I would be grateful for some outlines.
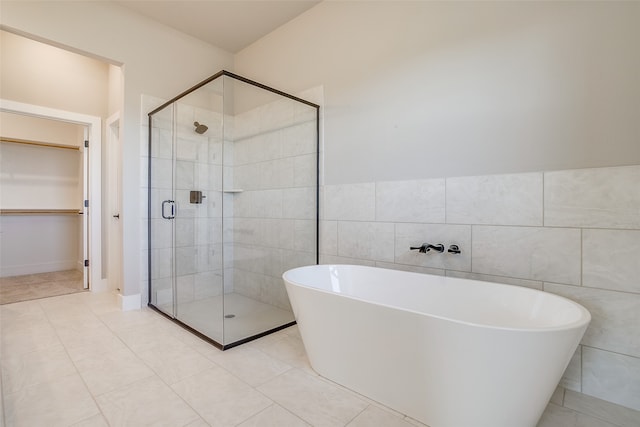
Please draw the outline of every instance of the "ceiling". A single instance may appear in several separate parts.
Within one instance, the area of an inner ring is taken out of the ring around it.
[[[114,0],[119,4],[166,25],[228,51],[232,53],[236,53],[317,4],[321,1],[319,0],[168,0]]]

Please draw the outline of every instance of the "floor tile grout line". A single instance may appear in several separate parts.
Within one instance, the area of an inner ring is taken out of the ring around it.
[[[363,413],[373,405],[370,403],[366,402],[364,402],[368,404],[360,411],[356,414],[348,421],[344,424],[344,427],[348,427],[349,425],[350,424]]]
[[[46,318],[53,328],[57,338],[64,350],[69,360],[73,366],[76,374],[82,382],[86,391],[89,395],[95,406],[102,418],[108,423],[107,419],[100,406],[97,401],[96,396],[92,393],[74,360],[69,353],[67,346],[60,337],[59,333],[58,328],[51,320],[47,311],[42,305],[42,302],[39,302],[39,304],[44,313]],[[93,316],[98,317],[89,307],[89,310]],[[80,422],[84,420],[79,420],[76,422]],[[87,305],[84,302],[83,305]],[[92,417],[96,415],[95,413]]]
[[[100,316],[96,315],[98,319],[113,335],[113,336],[125,346],[137,360],[150,370],[154,374],[127,383],[107,392],[100,395],[102,395],[110,393],[130,387],[134,384],[154,378],[155,378],[164,384],[178,398],[197,415],[200,419],[204,420],[204,417],[174,390],[146,361],[140,357],[138,353],[125,342],[120,335],[107,324]],[[89,391],[96,402],[96,404],[106,422],[110,425],[108,420],[101,408],[96,399],[99,396],[95,396]],[[138,310],[138,312],[145,312],[143,307]],[[119,313],[124,313],[123,311],[119,311]]]
[[[154,373],[155,376],[162,382],[182,401],[190,408],[203,420],[208,424],[205,417],[182,396],[175,390],[173,386],[178,383],[193,377],[200,375],[204,372],[213,368],[207,368],[187,376],[171,384],[166,381],[150,366],[143,360],[142,360]],[[251,389],[261,394],[270,401],[272,402],[272,405],[276,403],[251,385],[247,383],[224,367],[202,353],[187,343],[180,341],[186,346],[190,348],[210,362],[217,368],[222,370]],[[238,423],[240,424],[255,416],[258,413],[263,411],[259,411]],[[137,354],[133,349],[130,350],[137,356]]]

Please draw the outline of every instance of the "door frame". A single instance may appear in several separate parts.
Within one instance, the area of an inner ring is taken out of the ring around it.
[[[88,235],[83,237],[86,246],[88,236],[89,271],[89,289],[95,292],[104,291],[108,289],[106,281],[102,279],[102,251],[101,232],[102,226],[101,203],[101,175],[102,120],[100,117],[14,101],[0,98],[0,111],[72,123],[86,127],[89,137],[89,155],[88,176],[85,182],[88,182],[89,208],[84,209],[85,213],[92,212],[89,216],[89,224]]]
[[[107,180],[106,210],[107,240],[106,244],[107,250],[108,270],[107,279],[110,291],[122,292],[123,280],[123,251],[122,244],[123,240],[122,229],[122,175],[121,171],[122,165],[122,151],[120,125],[120,113],[118,112],[106,119],[105,127],[107,148],[105,153],[107,168],[104,172]]]

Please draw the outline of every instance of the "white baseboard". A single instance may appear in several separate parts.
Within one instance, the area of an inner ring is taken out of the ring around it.
[[[120,306],[122,311],[136,310],[141,308],[141,294],[128,295],[124,296],[125,295],[118,294],[118,303]]]

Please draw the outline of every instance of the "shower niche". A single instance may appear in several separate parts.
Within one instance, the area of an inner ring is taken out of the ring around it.
[[[294,318],[281,275],[287,269],[318,263],[318,130],[319,106],[312,103],[226,71],[222,71],[149,112],[149,170],[148,231],[149,305],[222,349],[227,349],[291,325]]]

